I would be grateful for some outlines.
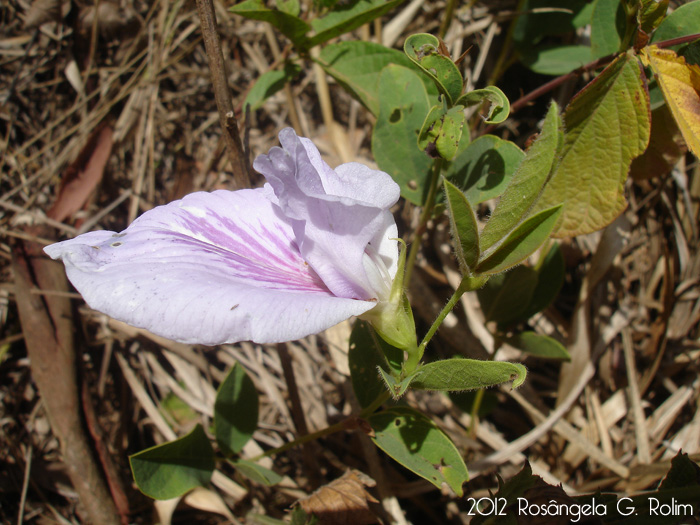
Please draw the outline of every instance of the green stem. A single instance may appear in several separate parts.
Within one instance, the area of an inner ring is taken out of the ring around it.
[[[411,245],[406,265],[404,281],[407,287],[410,280],[412,270],[415,263],[418,252],[420,248],[422,235],[433,212],[439,179],[442,166],[442,159],[437,157],[434,161],[431,175],[429,191],[426,202],[420,217],[418,226],[415,231],[413,241]]]
[[[471,412],[471,419],[469,427],[468,432],[470,436],[475,437],[476,435],[476,429],[478,425],[478,414],[483,398],[485,390],[482,388],[476,391],[473,402]]]
[[[392,396],[387,390],[381,394],[368,406],[361,411],[358,415],[347,418],[333,425],[309,434],[300,437],[279,447],[269,450],[248,460],[254,462],[262,458],[272,456],[286,451],[293,448],[337,432],[345,430],[352,427],[352,422],[359,418],[365,418],[369,416]]]
[[[418,347],[416,352],[410,354],[404,365],[404,373],[408,375],[414,372],[418,366],[426,348],[428,343],[432,338],[449,313],[451,312],[464,293],[468,291],[472,291],[481,287],[489,277],[487,276],[477,276],[475,277],[467,276],[462,279],[459,285],[426,334]]]

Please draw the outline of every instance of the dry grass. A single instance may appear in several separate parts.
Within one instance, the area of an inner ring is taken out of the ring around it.
[[[123,230],[140,213],[193,191],[232,188],[194,2],[135,2],[126,9],[101,1],[99,15],[74,3],[64,20],[25,29],[29,3],[11,0],[3,6],[0,42],[1,159],[0,208],[0,520],[9,523],[76,523],[85,519],[86,506],[68,480],[61,450],[48,422],[46,405],[31,378],[28,355],[30,336],[18,316],[19,288],[9,262],[29,244],[43,245],[93,229]],[[529,380],[519,391],[496,390],[494,412],[477,424],[448,397],[436,394],[409,394],[408,401],[433,417],[465,453],[472,479],[465,490],[481,496],[496,487],[495,473],[508,479],[529,459],[535,473],[575,494],[599,489],[630,493],[654,486],[678,450],[700,455],[699,375],[700,265],[697,237],[700,185],[697,160],[687,156],[669,176],[628,185],[629,210],[605,231],[564,242],[568,279],[556,303],[536,319],[536,329],[566,342],[575,358],[567,365],[529,360]],[[381,502],[386,523],[465,523],[464,502],[411,475],[381,454],[360,433],[341,433],[266,461],[286,479],[272,489],[247,482],[225,466],[216,474],[211,490],[192,493],[177,508],[148,500],[134,489],[126,456],[187,432],[196,423],[210,424],[216,387],[235,359],[245,367],[261,393],[260,427],[243,453],[251,457],[292,440],[301,429],[318,430],[355,412],[346,357],[349,324],[287,346],[291,361],[282,360],[278,348],[246,343],[205,348],[174,343],[91,312],[70,288],[43,288],[25,292],[43,299],[68,297],[75,314],[72,322],[86,424],[122,517],[138,523],[153,522],[156,509],[162,522],[196,523],[241,522],[250,511],[281,518],[292,503],[354,467],[370,475],[378,485],[370,491]],[[288,93],[280,92],[249,118],[246,134],[252,157],[274,145],[278,129],[293,123],[303,135],[313,138],[331,165],[351,159],[372,163],[368,145],[372,119],[334,83],[328,87],[330,114],[319,105],[326,90],[310,67]],[[229,81],[237,110],[253,81],[275,63],[284,44],[258,23],[227,15],[224,2],[218,8],[225,57],[229,60]],[[473,85],[481,85],[494,67],[513,2],[502,1],[461,9],[445,40],[455,55],[476,44],[464,64]],[[410,293],[420,325],[430,324],[458,279],[444,225],[438,221],[429,234]],[[475,297],[469,295],[441,331],[430,353],[482,357],[493,352],[493,340],[483,326]],[[381,36],[386,44],[400,43],[411,31],[437,31],[442,5],[437,2],[413,2],[384,20]],[[522,143],[535,128],[524,112],[497,133]],[[405,230],[415,224],[416,212],[407,206],[398,211]],[[375,26],[358,30],[357,38],[378,38]],[[292,396],[284,373],[290,362],[295,380]],[[519,357],[512,348],[500,348],[497,354]]]

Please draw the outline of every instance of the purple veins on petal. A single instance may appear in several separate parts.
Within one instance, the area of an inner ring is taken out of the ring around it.
[[[255,161],[256,168],[267,177],[270,184],[261,189],[190,194],[181,200],[154,209],[137,218],[123,233],[96,231],[44,248],[50,257],[63,260],[69,278],[91,307],[128,323],[178,341],[210,345],[247,340],[262,343],[289,341],[319,332],[354,315],[361,315],[387,298],[397,266],[396,225],[389,209],[399,197],[399,188],[388,175],[353,162],[332,170],[321,158],[314,145],[288,129],[279,134],[284,148],[275,148]]]

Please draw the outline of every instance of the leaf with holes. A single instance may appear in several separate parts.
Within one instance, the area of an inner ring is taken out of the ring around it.
[[[486,102],[490,105],[484,121],[488,124],[498,124],[504,122],[508,117],[510,109],[510,104],[508,99],[504,93],[498,88],[494,86],[489,86],[485,88],[472,91],[461,96],[456,103],[468,107],[481,104]]]
[[[460,105],[448,109],[444,103],[433,106],[421,127],[418,139],[418,148],[433,158],[440,157],[448,161],[453,159],[457,152],[462,139],[462,131],[465,120],[464,107]]]
[[[324,46],[320,54],[319,62],[327,73],[333,77],[341,86],[366,107],[375,117],[379,115],[379,78],[383,68],[391,64],[403,66],[418,72],[430,97],[437,99],[437,89],[432,81],[423,74],[419,67],[401,52],[372,42],[358,41],[342,41]]]
[[[420,33],[409,36],[404,43],[404,51],[408,57],[421,67],[427,75],[431,77],[440,91],[447,97],[448,105],[451,107],[461,94],[463,87],[463,80],[459,70],[450,57],[440,53],[441,43],[437,37],[426,33]]]
[[[419,412],[409,407],[395,407],[368,417],[368,420],[375,434],[372,440],[381,449],[399,463],[439,488],[446,483],[459,497],[463,495],[462,485],[468,480],[468,472],[461,455],[447,435],[428,418]]]
[[[389,65],[383,69],[379,79],[379,113],[372,136],[372,151],[379,168],[391,175],[401,188],[401,194],[414,204],[422,205],[427,195],[428,177],[433,161],[416,147],[417,139],[425,117],[435,101],[431,101],[418,75],[409,69],[398,65]]]

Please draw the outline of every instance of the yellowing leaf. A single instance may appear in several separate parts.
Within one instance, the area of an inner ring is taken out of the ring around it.
[[[556,237],[569,237],[596,231],[611,223],[625,208],[624,185],[632,160],[647,149],[650,131],[650,102],[644,82],[642,69],[634,56],[626,53],[621,55],[571,100],[563,116],[565,133],[559,161],[555,165],[550,179],[530,214],[558,205],[563,204],[561,219],[552,235]]]
[[[660,49],[654,45],[643,49],[643,59],[651,68],[660,86],[665,99],[682,134],[689,148],[696,156],[700,158],[700,66],[688,64],[684,57],[678,55],[671,49]]]

